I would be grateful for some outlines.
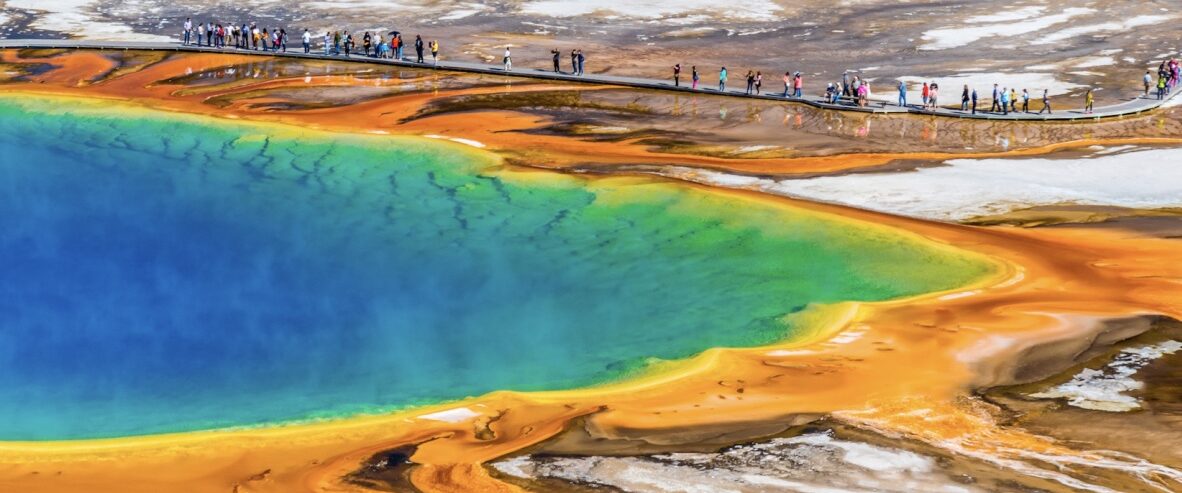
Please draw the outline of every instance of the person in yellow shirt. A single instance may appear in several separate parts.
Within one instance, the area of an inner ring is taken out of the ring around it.
[[[1093,112],[1094,98],[1093,91],[1089,88],[1085,96],[1085,113],[1090,114]]]
[[[433,65],[437,66],[438,62],[439,44],[438,40],[431,41],[429,46],[433,60]]]

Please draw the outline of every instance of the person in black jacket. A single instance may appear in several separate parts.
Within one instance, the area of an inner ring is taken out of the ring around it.
[[[417,63],[424,63],[424,43],[420,35],[416,35],[415,46],[417,57]]]

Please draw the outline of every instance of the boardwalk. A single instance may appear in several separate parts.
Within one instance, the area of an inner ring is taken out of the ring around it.
[[[978,111],[975,115],[957,108],[922,109],[915,106],[902,107],[896,104],[873,101],[869,107],[859,107],[851,102],[836,104],[829,103],[819,97],[792,98],[775,94],[747,95],[741,87],[720,91],[705,80],[696,91],[686,86],[676,87],[671,81],[597,74],[578,76],[567,73],[556,73],[548,69],[520,68],[507,72],[501,66],[459,61],[440,61],[435,69],[451,71],[557,81],[611,85],[665,91],[796,103],[829,110],[881,114],[912,114],[963,119],[1046,122],[1090,121],[1136,115],[1157,109],[1182,91],[1174,91],[1164,100],[1138,95],[1111,106],[1097,107],[1092,114],[1085,114],[1078,106],[1070,108],[1061,107],[1053,114],[1015,113],[1001,114]],[[36,48],[49,49],[57,48],[111,50],[163,50],[204,53],[228,53],[272,57],[341,61],[388,65],[412,68],[434,68],[431,63],[420,64],[409,60],[379,59],[356,54],[349,56],[318,53],[303,54],[301,46],[286,53],[188,45],[177,42],[125,42],[81,40],[15,39],[0,39],[0,49]],[[736,76],[732,81],[745,88],[745,81]],[[893,87],[880,94],[898,94]],[[1032,100],[1032,106],[1041,108],[1041,101]]]

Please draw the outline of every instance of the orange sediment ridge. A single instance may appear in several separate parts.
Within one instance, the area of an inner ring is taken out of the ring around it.
[[[539,448],[555,452],[624,453],[684,445],[737,442],[771,434],[824,415],[889,434],[947,447],[954,443],[958,454],[1002,461],[1021,450],[1073,464],[1104,464],[1112,458],[1080,451],[997,424],[971,395],[975,389],[1038,380],[1070,366],[1092,344],[1128,337],[1145,328],[1107,323],[1114,320],[1158,314],[1182,320],[1182,243],[1107,230],[982,228],[944,224],[732,190],[711,191],[870,225],[988,258],[998,264],[997,275],[957,290],[880,303],[848,303],[803,313],[816,332],[792,343],[749,349],[712,349],[688,360],[668,363],[627,381],[583,389],[534,393],[498,392],[453,403],[381,415],[282,426],[68,442],[0,442],[0,491],[43,492],[227,492],[371,491],[356,475],[376,453],[413,446],[409,479],[421,491],[520,491],[517,487],[498,481],[481,465],[498,458]],[[503,132],[508,129],[537,127],[536,117],[508,110],[438,116],[395,125],[393,121],[413,114],[436,94],[397,95],[338,108],[260,113],[241,100],[220,110],[201,103],[219,90],[177,97],[176,86],[152,85],[166,75],[183,74],[185,68],[233,63],[232,55],[202,55],[172,58],[119,78],[77,87],[77,78],[112,68],[92,57],[72,62],[69,74],[46,73],[47,81],[4,86],[39,93],[130,99],[148,107],[354,132],[378,128],[396,133],[448,135],[478,140],[493,150],[513,151],[516,139],[529,139],[533,148],[569,156],[595,156],[596,162],[624,161],[685,164],[692,157],[648,153],[639,146]],[[867,156],[832,156],[806,166],[846,169],[867,166]],[[1039,476],[1064,487],[1072,478]],[[504,87],[461,90],[502,92]],[[718,159],[730,166],[743,160]]]

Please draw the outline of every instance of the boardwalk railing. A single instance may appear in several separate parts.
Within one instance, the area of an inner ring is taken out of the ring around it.
[[[1173,91],[1160,101],[1154,96],[1137,96],[1113,105],[1095,108],[1092,113],[1085,113],[1080,108],[1062,109],[1052,114],[1043,114],[1012,112],[1008,114],[979,111],[975,114],[957,109],[943,108],[925,109],[914,105],[902,106],[888,102],[872,101],[870,106],[860,107],[846,100],[831,103],[820,97],[786,97],[776,93],[746,94],[744,90],[733,88],[721,91],[713,87],[693,89],[685,85],[675,86],[671,81],[599,74],[580,75],[543,69],[527,68],[506,71],[502,66],[456,61],[440,61],[436,64],[365,56],[354,53],[350,55],[327,55],[322,52],[303,53],[301,46],[286,52],[249,50],[231,47],[219,48],[183,44],[178,42],[125,42],[90,40],[0,39],[0,49],[82,49],[105,50],[163,50],[204,53],[226,53],[272,57],[341,61],[387,65],[568,82],[603,84],[664,91],[797,103],[828,110],[883,114],[914,114],[964,119],[1026,121],[1088,121],[1136,115],[1157,109],[1177,95],[1181,90]]]

